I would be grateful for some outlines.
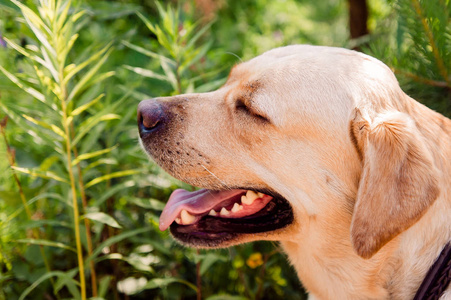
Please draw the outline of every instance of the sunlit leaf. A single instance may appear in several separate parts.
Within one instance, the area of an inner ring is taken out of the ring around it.
[[[64,140],[66,137],[66,136],[62,129],[53,124],[49,124],[43,121],[38,120],[30,116],[23,114],[22,116],[27,120],[35,124],[51,130],[55,133],[62,137]]]
[[[197,292],[197,287],[191,283],[185,280],[172,277],[168,277],[170,278],[155,278],[149,281],[142,289],[143,290],[149,289],[162,288],[168,286],[169,284],[176,283],[180,283],[185,285],[189,287],[196,292]]]
[[[68,181],[61,177],[50,171],[41,172],[41,171],[20,167],[14,166],[12,166],[10,167],[16,171],[33,176],[42,178],[47,179],[52,179],[61,182],[65,183],[69,183]]]
[[[139,67],[134,67],[126,65],[124,65],[125,68],[134,72],[142,76],[159,80],[165,81],[169,81],[169,79],[168,78],[164,76],[154,72],[148,69],[144,69]]]
[[[85,218],[102,223],[110,226],[116,228],[122,228],[122,226],[120,226],[114,218],[102,212],[95,212],[91,213],[88,213],[82,216],[81,217],[81,218]]]
[[[155,199],[144,199],[132,197],[133,198],[129,198],[128,201],[140,207],[147,209],[152,209],[160,211],[162,211],[165,205],[165,203],[159,200]]]
[[[69,95],[67,99],[67,101],[72,101],[75,96],[82,91],[87,88],[87,85],[90,80],[94,77],[100,68],[105,62],[111,53],[113,49],[111,47],[97,62],[78,82],[72,90]]]
[[[99,258],[96,262],[99,262],[105,260],[119,260],[124,261],[130,264],[131,265],[136,269],[142,271],[149,272],[153,273],[154,271],[152,267],[150,267],[148,263],[145,263],[137,258],[136,256],[135,258],[131,257],[127,257],[119,253],[110,253],[112,254],[105,255]]]
[[[140,12],[137,12],[137,14],[139,17],[145,24],[151,32],[155,34],[155,28],[147,18],[143,16]]]
[[[124,171],[121,171],[115,172],[101,176],[92,180],[85,185],[86,188],[88,188],[94,185],[111,179],[121,177],[128,176],[142,172],[139,170],[128,170]]]
[[[69,81],[75,75],[87,66],[93,62],[96,61],[101,58],[110,47],[111,43],[105,47],[100,50],[94,54],[89,58],[83,62],[70,69],[65,68],[65,73],[63,84],[66,85]]]
[[[89,153],[85,153],[80,155],[75,159],[72,162],[72,166],[73,166],[77,165],[80,161],[85,160],[102,155],[108,153],[117,148],[117,146],[113,146],[115,147],[112,147]]]
[[[98,115],[92,116],[94,117],[89,118],[85,121],[79,126],[79,131],[75,137],[72,141],[72,147],[74,147],[91,129],[99,123],[103,121],[113,120],[121,118],[120,117],[120,116],[116,114],[105,114],[102,112],[98,113],[100,114],[104,114],[99,116]]]
[[[1,66],[0,67],[0,71],[1,71],[14,83],[20,88],[40,101],[46,103],[46,100],[44,95],[36,90],[21,83],[21,81],[15,76],[6,70]],[[53,108],[56,109],[56,108],[57,107]]]
[[[60,242],[56,242],[48,240],[38,239],[20,239],[14,241],[18,243],[23,243],[30,244],[46,246],[59,248],[71,251],[76,253],[77,252],[76,249],[73,248]]]

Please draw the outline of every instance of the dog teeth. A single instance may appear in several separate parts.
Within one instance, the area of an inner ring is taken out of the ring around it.
[[[196,217],[192,215],[188,212],[186,210],[182,210],[181,213],[181,220],[183,225],[189,225],[195,223],[196,219]]]
[[[239,211],[243,209],[243,206],[238,204],[239,203],[234,203],[234,205],[231,210],[233,213],[234,211],[234,213]]]
[[[260,192],[257,193],[258,197],[259,198],[263,198],[264,195],[265,197],[265,194]]]
[[[243,204],[250,205],[257,199],[259,198],[259,195],[253,191],[249,190],[248,190],[245,196],[244,195],[241,197],[241,201]]]
[[[181,219],[180,218],[176,218],[175,221],[176,223],[180,225],[181,223]]]
[[[217,212],[216,211],[212,209],[209,213],[210,216],[217,216]]]
[[[231,213],[224,207],[223,207],[220,212],[220,215],[225,216],[229,215]]]

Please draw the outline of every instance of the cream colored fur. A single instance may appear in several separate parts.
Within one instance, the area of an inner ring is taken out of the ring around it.
[[[163,152],[154,159],[177,178],[198,186],[209,188],[247,187],[268,188],[277,191],[291,203],[296,221],[284,230],[264,234],[246,235],[223,246],[263,239],[280,241],[305,288],[317,299],[411,299],[415,293],[429,268],[451,236],[451,121],[410,98],[401,90],[393,73],[381,62],[364,54],[337,48],[306,46],[290,46],[272,50],[233,69],[226,84],[214,93],[184,95],[160,100],[176,115],[183,114],[184,122],[174,119],[167,144],[161,146],[202,153],[201,157],[181,157]],[[235,105],[238,99],[248,106],[249,113],[237,112]],[[450,291],[442,299],[450,299]],[[268,123],[255,116],[264,116]]]

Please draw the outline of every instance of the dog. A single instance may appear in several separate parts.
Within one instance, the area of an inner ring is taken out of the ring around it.
[[[451,121],[414,100],[402,91],[395,76],[387,66],[375,58],[347,49],[305,45],[296,45],[274,49],[234,67],[224,85],[216,91],[145,100],[138,105],[138,125],[142,145],[151,158],[174,177],[202,189],[192,192],[174,190],[160,218],[160,230],[170,229],[173,237],[184,245],[200,248],[219,248],[259,240],[279,241],[312,299],[412,299],[429,269],[451,238]],[[451,299],[451,289],[447,288],[441,299]]]

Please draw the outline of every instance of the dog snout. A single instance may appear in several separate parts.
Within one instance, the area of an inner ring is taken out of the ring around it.
[[[139,130],[141,135],[144,134],[150,133],[154,131],[158,128],[162,127],[165,119],[165,115],[162,108],[160,103],[154,99],[147,99],[149,100],[144,100],[139,103],[137,112]]]

